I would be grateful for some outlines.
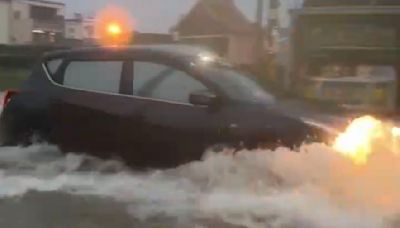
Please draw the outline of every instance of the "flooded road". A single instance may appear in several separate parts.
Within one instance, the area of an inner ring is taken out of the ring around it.
[[[356,166],[348,159],[335,152],[330,146],[321,144],[303,145],[297,153],[283,147],[274,151],[265,150],[244,151],[234,154],[228,150],[218,154],[208,151],[202,160],[168,170],[151,170],[144,172],[135,172],[117,161],[105,161],[71,152],[67,155],[62,155],[56,146],[41,144],[26,148],[14,147],[0,147],[0,227],[20,228],[73,227],[80,228],[105,227],[121,228],[130,227],[261,227],[308,227],[355,227],[388,228],[400,226],[400,159],[392,153],[388,154],[383,151],[364,166]]]
[[[59,153],[56,147],[45,145],[37,145],[26,148],[0,148],[0,205],[0,227],[157,227],[395,227],[400,198],[399,166],[390,163],[385,171],[391,171],[392,175],[377,174],[378,168],[373,166],[366,168],[368,172],[360,174],[358,168],[346,159],[331,151],[332,149],[323,145],[315,144],[302,147],[302,153],[295,153],[283,148],[276,151],[244,151],[235,155],[227,153],[221,154],[209,153],[203,161],[191,163],[175,169],[160,171],[155,170],[139,173],[130,170],[118,162],[110,161],[102,161],[80,155],[71,154],[64,156]],[[384,192],[377,185],[387,188]]]

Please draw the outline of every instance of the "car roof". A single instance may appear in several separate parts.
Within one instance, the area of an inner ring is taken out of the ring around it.
[[[122,46],[108,46],[88,47],[72,49],[57,51],[47,52],[44,56],[46,59],[51,58],[60,58],[72,56],[95,56],[107,54],[122,54],[126,56],[132,55],[139,52],[143,53],[160,54],[171,57],[179,58],[196,57],[203,54],[212,55],[217,55],[208,49],[203,47],[190,45],[172,44],[164,45],[144,45]]]

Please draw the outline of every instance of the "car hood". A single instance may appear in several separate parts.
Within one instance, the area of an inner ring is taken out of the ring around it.
[[[308,139],[319,142],[328,142],[336,133],[330,129],[324,128],[324,126],[315,122],[307,120],[281,109],[279,105],[246,104],[242,104],[240,109],[243,110],[241,119],[247,123],[245,125],[253,130],[257,129],[258,132],[267,131],[271,129],[276,133],[279,140],[296,141],[304,141]]]

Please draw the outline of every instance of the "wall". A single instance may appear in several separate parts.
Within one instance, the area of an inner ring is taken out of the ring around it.
[[[245,34],[238,34],[234,35],[216,35],[204,36],[180,37],[180,42],[185,44],[196,45],[200,45],[209,48],[223,57],[227,59],[231,62],[235,64],[242,65],[250,65],[255,63],[256,58],[256,36],[249,35]],[[220,44],[225,44],[226,42],[228,45],[224,47],[220,46]],[[215,39],[221,39],[222,43],[219,42]],[[219,47],[223,48],[220,50],[217,48]],[[170,38],[172,42],[172,37],[170,37]]]
[[[100,37],[100,31],[96,31],[98,30],[98,26],[95,25],[96,21],[94,19],[90,19],[90,18],[88,19],[84,19],[83,24],[83,37],[86,39],[99,39]],[[93,32],[91,34],[88,29],[90,26]]]
[[[13,1],[11,6],[11,10],[12,9],[10,13],[12,18],[10,26],[11,32],[11,43],[16,44],[26,44],[31,42],[32,41],[32,37],[33,21],[30,17],[30,10],[29,5],[24,2],[14,1]],[[19,16],[19,18],[15,17],[17,12],[18,12]]]
[[[12,36],[11,35],[11,40],[13,44],[27,44],[31,43],[33,39],[32,36],[33,20],[31,19],[24,19],[22,20],[14,20],[11,26]]]
[[[99,38],[99,33],[96,29],[95,22],[93,19],[80,19],[82,20],[75,19],[65,20],[65,38],[69,39],[84,40],[95,40]]]
[[[82,21],[77,21],[73,20],[75,21],[66,21],[65,24],[65,38],[68,39],[73,39],[82,40],[84,37],[83,25]]]
[[[29,19],[30,17],[30,10],[29,5],[24,2],[14,1],[12,3],[12,11],[11,16],[13,19],[14,20],[22,20]],[[14,17],[15,12],[19,12],[20,16],[20,18],[18,19]]]
[[[10,4],[9,2],[5,2],[0,0],[0,44],[8,44],[10,41],[10,26],[9,28],[10,22],[10,16],[9,14]]]
[[[255,62],[255,51],[256,38],[255,36],[243,35],[231,35],[229,41],[230,39],[229,45],[228,54],[227,58],[232,62],[236,64],[243,64],[247,65],[252,64]]]

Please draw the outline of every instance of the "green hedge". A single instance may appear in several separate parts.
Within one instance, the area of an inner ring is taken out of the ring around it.
[[[63,46],[45,45],[0,45],[0,67],[18,68],[22,67],[25,68],[29,68],[39,60],[43,54],[50,51],[65,50],[70,49],[70,47]]]
[[[63,49],[67,47],[55,46],[26,45],[0,45],[0,92],[7,89],[19,88],[22,82],[29,76],[30,70],[32,67],[40,58],[45,52]]]
[[[16,88],[20,87],[21,83],[29,77],[30,69],[28,68],[19,68],[1,67],[0,65],[0,91],[2,91],[8,89]]]

